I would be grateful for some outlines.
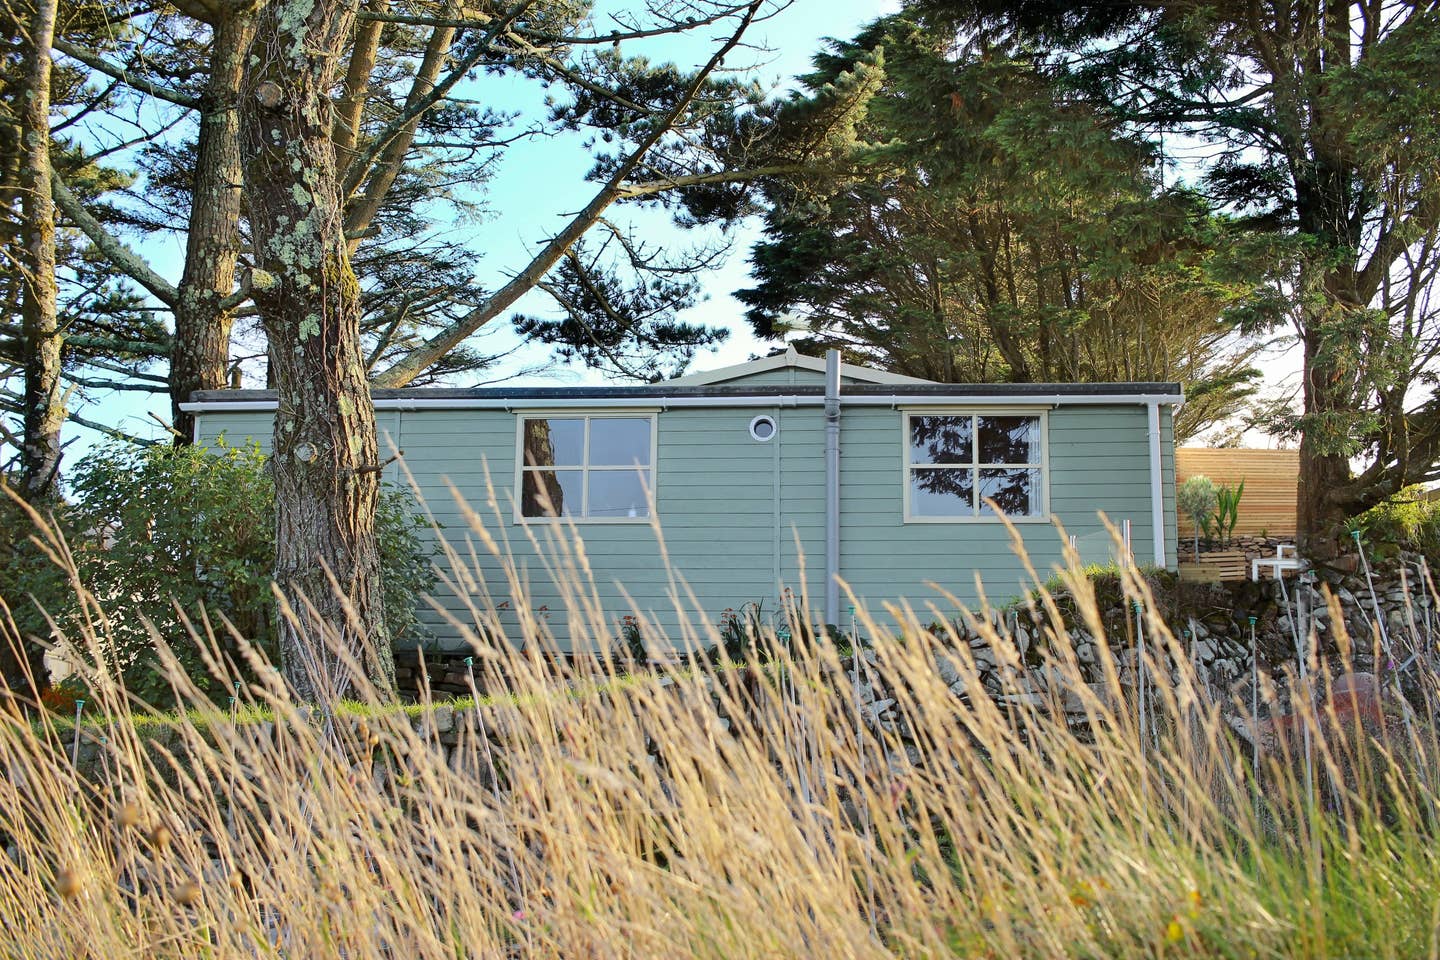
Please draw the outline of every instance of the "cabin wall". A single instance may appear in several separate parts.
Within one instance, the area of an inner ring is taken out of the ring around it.
[[[402,448],[404,461],[386,469],[387,480],[404,483],[407,469],[451,553],[438,559],[445,579],[435,592],[436,609],[422,608],[422,619],[433,636],[426,646],[461,649],[490,621],[475,613],[500,605],[499,627],[513,643],[525,635],[516,610],[545,608],[546,626],[566,644],[610,630],[623,615],[637,610],[674,648],[708,640],[685,634],[685,625],[717,625],[724,611],[755,603],[768,619],[780,607],[780,587],[789,587],[820,617],[824,591],[824,416],[820,406],[673,409],[657,414],[655,495],[664,549],[650,523],[516,523],[514,502],[518,410],[379,411],[382,454]],[[1004,603],[1032,585],[1000,521],[906,524],[903,517],[904,445],[902,411],[885,407],[846,406],[843,411],[841,441],[842,577],[875,617],[885,622],[884,604],[904,598],[927,620],[929,603],[948,617],[957,613],[930,582],[969,605],[977,601],[976,570],[992,603]],[[1145,406],[1059,407],[1048,410],[1048,479],[1051,515],[1073,534],[1085,562],[1109,563],[1116,550],[1096,513],[1131,520],[1134,552],[1143,563],[1152,558],[1148,424]],[[202,443],[224,433],[232,444],[252,435],[269,447],[270,413],[210,413],[198,416]],[[1043,579],[1061,559],[1061,539],[1051,522],[1017,523],[1031,562]],[[1174,468],[1168,409],[1162,407],[1164,516],[1173,517]],[[749,423],[760,413],[775,417],[779,433],[768,444],[750,438]],[[567,582],[593,580],[584,604],[566,603]],[[568,609],[586,608],[584,621],[562,622]],[[1174,524],[1167,525],[1167,562],[1174,560]],[[495,552],[513,555],[513,582]],[[567,532],[578,532],[584,551],[577,553]]]

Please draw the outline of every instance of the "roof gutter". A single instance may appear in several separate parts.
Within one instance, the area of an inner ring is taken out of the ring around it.
[[[655,397],[457,398],[378,398],[374,400],[374,409],[409,411],[451,409],[621,409],[625,408],[666,409],[706,407],[719,408],[824,406],[829,402],[825,396],[801,395],[687,397]],[[836,398],[841,405],[894,407],[915,405],[1016,406],[1023,405],[1070,406],[1181,404],[1184,398],[1181,394],[1019,394],[989,397],[977,394],[897,394],[890,395],[846,395]],[[267,412],[276,410],[276,400],[207,400],[181,403],[181,410],[190,413],[237,412]]]

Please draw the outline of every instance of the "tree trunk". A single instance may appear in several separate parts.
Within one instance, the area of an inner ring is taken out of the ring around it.
[[[1322,345],[1322,318],[1314,318],[1302,335],[1304,354],[1303,376],[1304,380],[1303,399],[1307,425],[1301,435],[1297,497],[1297,525],[1301,550],[1306,556],[1323,561],[1335,558],[1342,548],[1342,530],[1348,511],[1338,495],[1351,479],[1349,460],[1343,453],[1337,453],[1333,424],[1347,424],[1353,417],[1353,411],[1346,399],[1353,392],[1344,388],[1343,375]]]
[[[242,138],[247,199],[257,266],[251,283],[268,339],[277,401],[272,460],[276,497],[276,581],[295,615],[281,618],[278,630],[283,670],[299,696],[313,701],[346,695],[355,677],[344,662],[350,658],[383,697],[394,696],[394,666],[384,622],[375,521],[379,479],[375,423],[361,349],[359,292],[343,233],[329,99],[342,49],[349,37],[355,9],[353,0],[275,0],[260,14],[242,93]]]
[[[193,416],[179,409],[193,391],[225,388],[233,314],[221,304],[233,291],[238,250],[242,175],[240,149],[239,97],[245,57],[254,28],[254,10],[237,8],[216,19],[208,83],[201,99],[199,131],[185,264],[174,307],[175,335],[171,359],[170,388],[176,445],[190,444],[193,436]]]
[[[60,383],[62,335],[57,322],[55,223],[50,152],[51,50],[57,14],[57,0],[38,0],[29,27],[31,42],[27,49],[20,121],[22,158],[20,173],[24,282],[21,312],[25,385],[21,489],[31,502],[50,500],[57,495],[61,454],[61,429],[65,419],[64,398]]]

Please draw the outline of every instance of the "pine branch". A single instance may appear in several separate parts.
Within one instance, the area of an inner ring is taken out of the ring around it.
[[[54,180],[52,191],[56,204],[82,231],[115,267],[138,283],[164,304],[173,308],[178,300],[176,288],[158,275],[137,255],[111,234],[90,214],[57,176]]]
[[[111,77],[140,92],[188,109],[199,109],[199,99],[130,73],[127,69],[110,63],[93,51],[58,37],[53,42],[53,49],[101,73]]]
[[[496,317],[536,286],[573,245],[599,220],[606,209],[622,196],[620,191],[626,180],[639,166],[647,154],[678,122],[725,56],[735,48],[761,8],[764,0],[754,0],[747,8],[736,30],[697,73],[675,105],[623,161],[610,179],[591,200],[532,260],[526,267],[486,302],[411,351],[374,379],[374,385],[381,387],[403,387],[469,336]]]

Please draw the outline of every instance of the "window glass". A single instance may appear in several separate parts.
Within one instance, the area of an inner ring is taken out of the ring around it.
[[[980,515],[994,516],[995,512],[986,501],[991,499],[1006,516],[1016,517],[1041,516],[1040,494],[1041,472],[1038,468],[1005,469],[981,468],[979,474]]]
[[[589,466],[649,466],[651,451],[651,422],[649,418],[595,418],[590,419],[590,453]]]
[[[973,485],[973,471],[968,468],[932,468],[911,470],[910,512],[913,517],[968,517],[974,514]]]
[[[911,462],[917,464],[952,464],[973,462],[973,416],[912,416],[910,422]]]
[[[527,418],[524,422],[524,466],[582,466],[584,461],[584,438],[585,422],[583,418]]]
[[[1010,517],[1037,518],[1045,515],[1045,485],[1042,416],[985,414],[925,414],[907,416],[907,519],[968,519],[993,516],[1001,512]],[[994,509],[984,501],[994,501]]]
[[[583,471],[579,469],[546,470],[524,470],[522,476],[522,517],[571,517],[581,515],[583,508]]]
[[[645,518],[649,516],[647,488],[649,477],[649,470],[623,470],[594,470],[588,474],[589,516],[593,518]]]
[[[1027,416],[978,416],[979,455],[978,462],[982,464],[1037,464],[1041,461],[1039,445],[1039,418]]]
[[[653,475],[652,452],[653,418],[640,416],[521,417],[520,516],[527,518],[566,517],[603,520],[647,519],[650,514],[648,487]]]

